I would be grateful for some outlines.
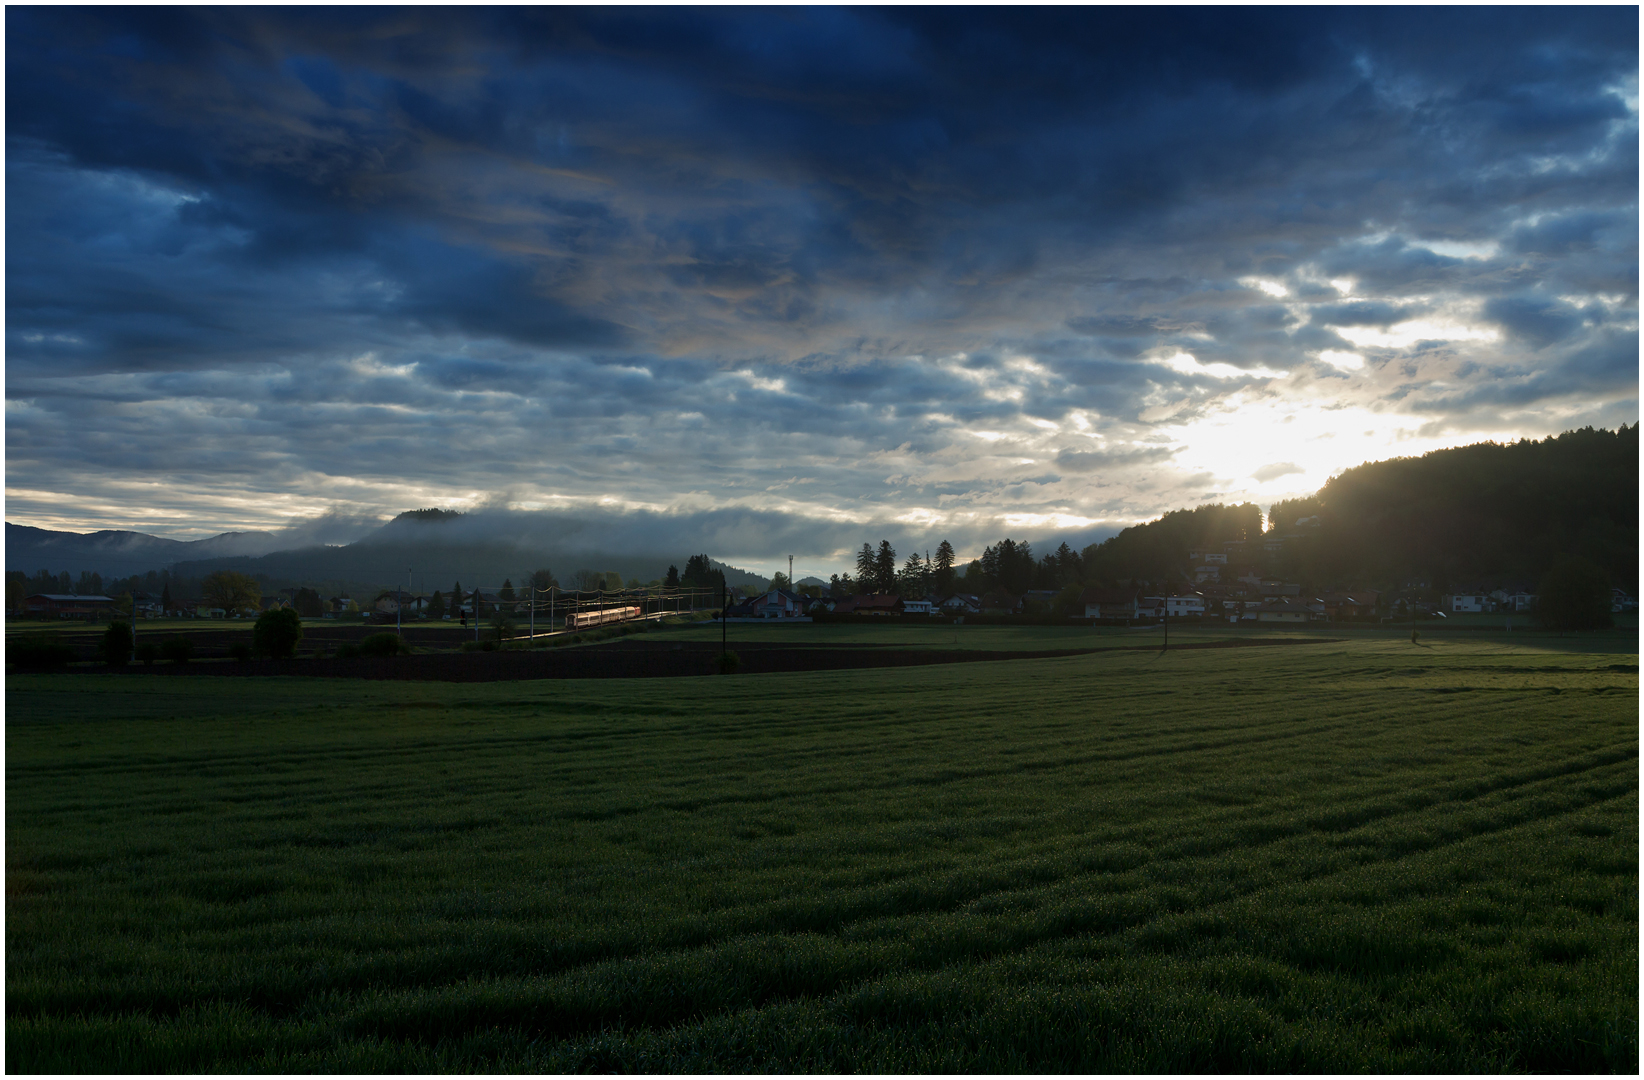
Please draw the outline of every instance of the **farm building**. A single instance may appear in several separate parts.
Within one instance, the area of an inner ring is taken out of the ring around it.
[[[101,595],[35,594],[25,598],[23,602],[24,613],[28,616],[39,618],[85,618],[114,613],[116,602],[113,598]]]

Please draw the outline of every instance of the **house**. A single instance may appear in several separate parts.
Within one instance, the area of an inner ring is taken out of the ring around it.
[[[903,602],[900,596],[892,593],[877,593],[875,594],[860,594],[854,597],[851,611],[858,616],[889,616],[901,614]],[[836,611],[840,610],[836,605]]]
[[[1612,589],[1612,612],[1636,611],[1638,607],[1638,602],[1622,589],[1618,587]]]
[[[808,599],[787,589],[774,588],[749,602],[755,618],[790,618],[803,616]]]
[[[379,597],[373,604],[373,609],[376,613],[390,615],[398,613],[408,618],[424,616],[429,603],[429,597],[400,590],[392,590]]]
[[[1452,613],[1469,613],[1490,611],[1492,606],[1489,596],[1481,594],[1457,594],[1443,596],[1443,610]]]
[[[1262,602],[1257,613],[1257,621],[1264,623],[1306,623],[1312,621],[1315,614],[1304,605],[1287,598],[1270,598]]]
[[[984,594],[981,600],[981,605],[983,613],[1002,614],[1010,614],[1016,611],[1020,602],[1020,598],[1008,592],[995,590]]]
[[[1327,592],[1315,599],[1324,617],[1333,621],[1370,619],[1374,617],[1379,594],[1376,590],[1356,590],[1351,592]]]
[[[980,614],[982,607],[980,596],[973,594],[957,594],[952,594],[941,600],[938,606],[944,613],[957,615]]]
[[[920,615],[929,616],[939,613],[934,605],[929,599],[903,599],[902,611],[903,615]]]
[[[1532,610],[1536,595],[1517,589],[1500,589],[1489,595],[1496,602],[1497,610],[1516,612],[1526,612]]]
[[[1301,585],[1294,583],[1287,583],[1271,578],[1265,578],[1260,583],[1260,595],[1265,598],[1295,598],[1300,596]]]
[[[1059,593],[1059,590],[1029,590],[1019,598],[1015,610],[1019,613],[1049,613]]]
[[[1166,598],[1166,613],[1169,618],[1184,618],[1188,617],[1199,618],[1205,614],[1205,599],[1202,595],[1195,593],[1184,595],[1173,595]]]
[[[1113,590],[1090,587],[1082,592],[1077,602],[1085,617],[1097,619],[1120,619],[1129,621],[1142,617],[1140,594],[1135,589]]]
[[[23,610],[26,615],[41,618],[87,618],[115,612],[115,598],[99,595],[47,594],[35,594],[24,598]]]
[[[1225,553],[1205,552],[1190,553],[1189,559],[1192,564],[1195,583],[1210,581],[1219,581],[1223,573],[1228,567],[1228,557]]]

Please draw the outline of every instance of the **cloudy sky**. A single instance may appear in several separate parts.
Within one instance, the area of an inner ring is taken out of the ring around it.
[[[130,528],[184,539],[318,518],[337,530],[415,506],[510,508],[600,521],[719,521],[723,557],[769,571],[792,553],[825,577],[861,539],[953,540],[965,555],[1000,537],[1094,537],[1176,507],[1309,493],[1343,467],[1432,448],[1637,421],[1637,9],[877,10],[6,9],[6,520],[58,529]],[[726,522],[786,521],[739,536]]]

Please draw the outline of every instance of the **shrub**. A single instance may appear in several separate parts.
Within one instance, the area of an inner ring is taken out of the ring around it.
[[[339,659],[350,659],[359,657],[362,653],[359,644],[355,643],[342,643],[337,649],[335,655]]]
[[[19,668],[33,670],[46,670],[63,667],[75,658],[74,650],[53,635],[37,634],[21,638],[7,644],[7,659]]]
[[[275,658],[290,658],[294,653],[297,645],[302,639],[301,617],[296,610],[289,608],[277,608],[265,611],[258,617],[253,629],[253,648],[255,652]]]
[[[1611,588],[1607,574],[1598,566],[1582,558],[1568,558],[1560,561],[1540,582],[1533,610],[1534,617],[1544,627],[1561,631],[1599,629],[1613,625],[1611,614]]]
[[[725,651],[716,657],[717,670],[721,674],[733,674],[740,668],[740,657],[733,651]]]
[[[359,644],[359,655],[366,657],[391,657],[408,651],[399,635],[389,632],[367,635]]]
[[[252,657],[252,649],[249,643],[243,642],[236,642],[230,645],[229,650],[230,657],[241,662],[249,661]]]
[[[176,635],[165,641],[160,647],[160,656],[165,659],[177,664],[187,663],[192,657],[194,652],[193,644],[186,636]]]
[[[159,655],[159,648],[154,642],[146,640],[136,645],[135,658],[147,666],[152,666],[155,662]]]
[[[130,661],[133,644],[133,636],[131,624],[123,620],[116,620],[109,624],[99,643],[99,652],[106,663],[111,666],[124,666]]]

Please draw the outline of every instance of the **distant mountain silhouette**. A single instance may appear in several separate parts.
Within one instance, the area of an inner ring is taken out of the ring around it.
[[[549,568],[565,587],[573,587],[578,570],[620,573],[625,580],[647,581],[663,578],[670,563],[683,567],[686,555],[609,555],[589,549],[595,538],[577,535],[568,549],[563,537],[537,539],[528,527],[510,529],[508,517],[474,517],[447,510],[409,510],[351,544],[277,549],[278,534],[257,532],[230,533],[198,541],[177,541],[134,532],[112,530],[80,535],[6,523],[6,570],[34,574],[40,570],[99,573],[107,579],[169,568],[175,576],[196,580],[216,570],[229,569],[283,583],[330,581],[383,587],[403,584],[409,567],[414,589],[446,591],[458,579],[467,587],[499,587],[505,579],[517,584],[535,569]],[[713,560],[732,586],[764,589],[769,579]]]
[[[43,529],[6,522],[5,527],[6,569],[32,574],[44,568],[57,572],[66,570],[77,575],[81,570],[97,572],[107,577],[126,576],[169,566],[179,561],[266,554],[277,546],[280,538],[274,533],[258,531],[226,533],[196,541],[179,541],[126,530],[106,530],[85,534]]]

